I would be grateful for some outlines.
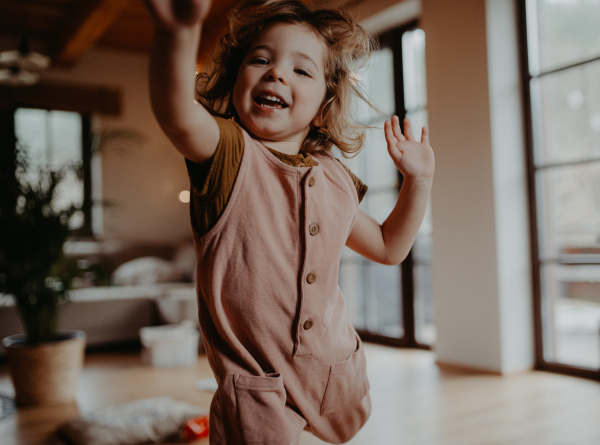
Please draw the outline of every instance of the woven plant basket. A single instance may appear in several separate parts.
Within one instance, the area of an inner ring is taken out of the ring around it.
[[[62,331],[57,334],[57,340],[50,342],[31,344],[26,341],[24,333],[3,338],[3,342],[9,361],[9,369],[15,390],[17,406],[48,405],[74,402],[77,390],[77,383],[83,366],[85,342],[85,333],[81,331]]]

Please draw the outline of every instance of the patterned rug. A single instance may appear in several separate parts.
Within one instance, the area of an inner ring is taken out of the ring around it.
[[[15,410],[14,398],[4,395],[0,395],[0,420],[4,419],[14,414]]]

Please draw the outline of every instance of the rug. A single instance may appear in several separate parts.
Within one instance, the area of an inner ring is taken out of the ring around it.
[[[61,435],[76,445],[133,445],[151,442],[156,443],[172,437],[177,439],[183,433],[186,422],[190,419],[206,414],[208,410],[166,397],[157,397],[134,401],[122,406],[110,407],[73,419],[62,426],[59,431]]]

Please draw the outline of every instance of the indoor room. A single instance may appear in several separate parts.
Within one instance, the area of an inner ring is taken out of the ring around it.
[[[411,250],[399,265],[381,265],[344,246],[339,263],[339,284],[348,318],[363,342],[371,403],[370,417],[348,444],[471,445],[599,445],[600,439],[600,92],[600,0],[304,0],[312,6],[342,9],[379,41],[367,64],[357,64],[350,76],[376,107],[355,100],[352,115],[367,128],[361,153],[350,158],[334,147],[332,153],[369,188],[359,206],[380,224],[390,215],[405,181],[388,154],[383,124],[394,115],[410,119],[416,138],[426,126],[435,157],[435,172],[429,202]],[[2,445],[181,443],[208,444],[207,419],[217,385],[200,329],[196,283],[209,271],[195,261],[201,244],[195,242],[189,207],[196,201],[184,159],[161,128],[152,109],[148,74],[154,25],[143,0],[1,0],[0,5],[0,159],[2,243],[0,253],[0,439]],[[195,71],[201,74],[237,0],[213,0],[202,30]],[[49,271],[25,296],[13,297],[7,283],[46,263]],[[327,444],[306,430],[300,434],[300,445]],[[33,337],[46,349],[35,357],[23,344]],[[57,329],[72,348],[58,353],[55,335]],[[49,377],[45,362],[56,362],[63,374]],[[312,319],[298,327],[310,332]]]

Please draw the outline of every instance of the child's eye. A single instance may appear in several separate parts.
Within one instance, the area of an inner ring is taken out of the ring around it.
[[[302,69],[297,69],[294,71],[298,74],[299,74],[303,76],[310,77],[312,76],[306,71]]]
[[[268,60],[263,58],[256,58],[250,61],[252,62],[250,63],[255,64],[264,65],[268,64]]]

